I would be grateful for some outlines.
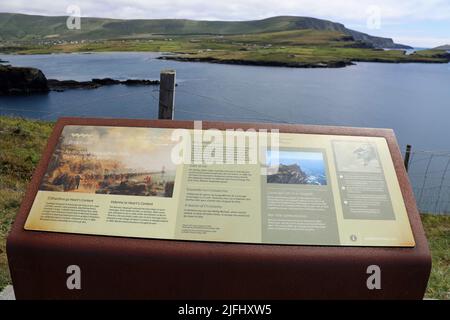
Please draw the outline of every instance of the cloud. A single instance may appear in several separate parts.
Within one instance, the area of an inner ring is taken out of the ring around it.
[[[52,0],[38,0],[32,1],[16,0],[14,1],[3,1],[0,5],[0,11],[7,12],[18,12],[34,14],[59,15],[66,15],[66,8],[70,5],[78,5],[81,9],[83,16],[89,16],[119,18],[176,18],[238,20],[257,19],[275,15],[299,15],[329,18],[336,20],[361,21],[367,19],[367,9],[374,5],[380,8],[384,20],[400,19],[421,20],[441,20],[450,19],[450,0],[348,0],[342,1],[318,0],[211,0],[208,1],[192,0],[107,0],[94,1],[82,0],[61,0],[56,2]]]

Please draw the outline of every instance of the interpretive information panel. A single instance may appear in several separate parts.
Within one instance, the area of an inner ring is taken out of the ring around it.
[[[32,230],[145,238],[273,244],[413,247],[415,243],[387,142],[384,138],[372,137],[257,132],[96,126],[65,126],[53,153],[25,225],[25,230]]]

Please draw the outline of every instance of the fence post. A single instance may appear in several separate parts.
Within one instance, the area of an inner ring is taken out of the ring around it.
[[[411,150],[412,146],[408,144],[406,147],[405,157],[404,160],[404,164],[406,171],[408,171],[410,158]]]
[[[158,119],[168,119],[173,120],[174,116],[174,108],[175,90],[175,86],[176,70],[162,70],[160,74],[160,85],[159,106],[159,110]]]

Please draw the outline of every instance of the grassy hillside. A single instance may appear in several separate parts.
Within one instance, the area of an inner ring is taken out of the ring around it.
[[[227,63],[294,66],[301,67],[334,67],[347,65],[354,61],[399,62],[414,62],[445,63],[450,61],[450,55],[444,51],[436,50],[421,51],[411,55],[406,55],[400,50],[384,50],[369,48],[363,43],[354,40],[347,35],[334,31],[321,31],[308,29],[302,30],[249,34],[218,36],[214,35],[171,36],[155,35],[145,39],[123,39],[77,43],[60,43],[44,45],[40,44],[18,44],[0,47],[0,52],[8,53],[29,54],[122,51],[138,51],[169,52],[175,54],[166,58],[170,59]]]
[[[48,137],[52,129],[52,124],[48,123],[0,117],[0,289],[7,285],[10,281],[6,256],[5,240],[21,202],[26,186],[32,175],[34,169],[37,164]]]
[[[126,20],[91,18],[82,18],[82,30],[69,30],[66,26],[66,17],[47,17],[0,13],[0,39],[20,39],[20,41],[0,41],[0,53],[30,54],[119,51],[147,51],[173,53],[167,59],[221,63],[301,67],[343,67],[355,61],[378,62],[409,62],[442,63],[450,62],[450,55],[443,50],[428,50],[409,55],[399,50],[384,51],[375,47],[395,46],[391,39],[372,37],[346,28],[341,24],[319,19],[300,17],[278,17],[253,21],[203,21],[164,19],[160,20]]]
[[[371,43],[377,47],[394,47],[395,45],[391,39],[372,36],[348,29],[342,24],[320,19],[305,17],[283,16],[251,21],[203,21],[180,19],[127,20],[96,18],[81,18],[81,30],[69,30],[66,25],[67,17],[52,17],[5,13],[0,13],[0,40],[23,40],[62,39],[77,40],[114,39],[128,37],[140,37],[154,34],[175,35],[218,35],[251,34],[309,29],[313,30],[337,32],[351,36],[356,40],[361,40]]]
[[[446,45],[439,46],[433,49],[437,50],[443,50],[450,51],[450,44],[448,44]]]
[[[19,207],[28,182],[39,159],[53,125],[52,123],[5,117],[0,116],[0,291],[5,285],[10,284],[10,280],[6,257],[5,244],[6,237]],[[450,216],[441,216],[423,215],[422,219],[428,238],[433,258],[433,267],[426,295],[428,298],[450,299]]]

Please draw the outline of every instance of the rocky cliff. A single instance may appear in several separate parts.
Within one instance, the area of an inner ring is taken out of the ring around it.
[[[267,182],[270,183],[294,184],[308,184],[308,177],[306,173],[302,171],[299,165],[295,164],[291,165],[286,165],[280,164],[278,170],[277,174],[272,174],[267,176]]]
[[[41,70],[35,68],[21,67],[16,67],[0,65],[0,95],[15,95],[22,94],[41,93],[45,93],[49,91],[47,80],[45,76]]]
[[[109,78],[97,79],[93,79],[89,81],[61,80],[51,79],[47,79],[41,70],[29,67],[16,67],[0,65],[0,95],[19,95],[41,93],[46,93],[50,91],[64,91],[68,89],[94,89],[102,86],[115,85],[122,85],[133,86],[144,85],[148,86],[153,85],[159,85],[160,81],[158,80],[136,79],[129,79],[121,81]]]

